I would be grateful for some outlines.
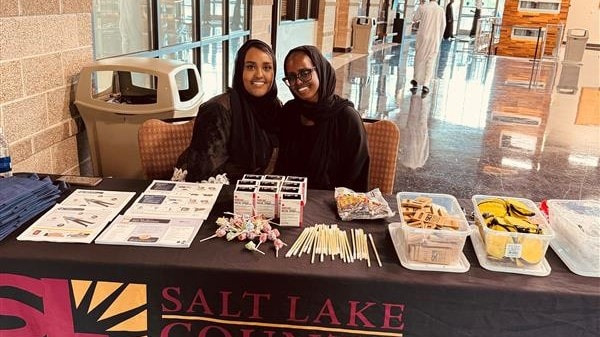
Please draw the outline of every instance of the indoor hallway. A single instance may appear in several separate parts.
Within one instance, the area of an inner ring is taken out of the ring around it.
[[[353,101],[364,118],[388,119],[397,123],[401,132],[401,147],[394,191],[417,191],[452,194],[458,198],[469,198],[475,194],[486,194],[524,197],[537,201],[545,199],[600,199],[600,133],[598,104],[588,104],[578,109],[583,86],[596,89],[586,89],[586,94],[597,95],[599,84],[598,72],[600,51],[586,50],[575,94],[557,93],[556,86],[559,80],[562,67],[560,62],[544,61],[538,70],[532,70],[532,61],[517,58],[474,56],[462,42],[443,42],[434,82],[428,95],[411,94],[409,82],[412,78],[414,58],[414,41],[409,38],[401,45],[381,46],[368,56],[359,57],[346,54],[336,55],[332,61],[337,70],[338,85],[337,92]],[[580,71],[579,65],[568,69]]]

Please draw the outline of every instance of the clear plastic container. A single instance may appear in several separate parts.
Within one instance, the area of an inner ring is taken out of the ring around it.
[[[472,199],[475,217],[488,257],[493,261],[497,261],[499,265],[516,265],[517,267],[535,265],[543,261],[550,241],[555,235],[554,231],[550,228],[545,218],[534,202],[528,199],[513,197],[509,197],[485,195],[474,195]],[[540,227],[542,232],[538,234],[515,232],[500,231],[491,229],[486,226],[478,205],[482,200],[498,198],[506,200],[511,199],[516,200],[524,204],[531,211],[535,213],[535,216],[528,217],[530,222],[537,223]]]
[[[550,225],[556,232],[557,236],[561,236],[562,241],[571,247],[570,251],[574,252],[573,260],[580,260],[596,267],[596,269],[600,268],[600,202],[593,200],[547,200],[549,215]]]
[[[409,263],[422,263],[448,265],[459,264],[466,238],[472,232],[461,208],[455,197],[445,194],[439,194],[415,192],[400,192],[396,195],[402,226],[403,251]],[[415,199],[419,197],[424,197],[431,198],[433,204],[443,207],[447,211],[448,216],[456,220],[458,227],[456,230],[448,229],[436,229],[415,227],[407,225],[407,220],[402,210],[401,203],[402,199]]]

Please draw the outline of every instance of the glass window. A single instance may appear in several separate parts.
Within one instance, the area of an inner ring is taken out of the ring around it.
[[[247,10],[246,9],[246,1],[242,0],[229,0],[229,27],[231,32],[245,30],[247,26],[246,17]]]
[[[206,37],[215,36],[224,34],[223,30],[224,10],[223,12],[222,0],[200,0],[201,30],[201,36]]]
[[[207,98],[221,93],[232,80],[235,54],[241,45],[249,36],[249,0],[93,0],[93,26],[95,59],[100,59],[124,55],[173,59],[195,64],[200,72],[200,76],[206,85]]]
[[[524,12],[528,12],[549,13],[558,14],[560,11],[560,7],[561,5],[560,0],[519,0],[519,6],[518,10]]]
[[[143,51],[150,50],[149,21],[149,0],[94,0],[93,6],[94,28],[94,46],[95,56],[97,59]]]
[[[534,41],[538,39],[538,33],[540,32],[539,28],[514,27],[513,29],[512,27],[512,34],[511,38],[513,39],[534,40]],[[545,31],[543,28],[541,31],[541,36],[545,35]]]
[[[280,17],[281,21],[291,21],[305,19],[316,19],[318,15],[318,0],[281,0],[280,12]]]
[[[193,11],[192,0],[161,0],[159,6],[159,23],[160,21],[159,43],[161,47],[174,45],[193,41]]]
[[[228,82],[230,87],[231,86],[233,82],[233,77],[235,64],[235,60],[236,54],[239,49],[245,41],[245,37],[241,37],[233,39],[230,41],[229,50],[229,77]]]
[[[202,84],[206,97],[212,97],[222,92],[224,80],[223,56],[223,42],[217,42],[204,45],[200,48],[200,56],[201,60],[200,69],[202,80]]]
[[[163,55],[162,58],[166,59],[177,60],[189,63],[194,63],[194,58],[192,49],[183,49],[176,52],[168,54]]]

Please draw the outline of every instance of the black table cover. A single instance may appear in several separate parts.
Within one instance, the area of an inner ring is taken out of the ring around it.
[[[340,260],[310,263],[310,256],[287,258],[283,256],[299,235],[303,228],[281,228],[281,239],[288,244],[276,258],[272,244],[266,243],[261,247],[267,254],[263,255],[246,250],[242,242],[216,238],[200,243],[200,239],[214,234],[216,217],[232,209],[232,188],[225,185],[211,213],[189,249],[182,249],[88,244],[75,244],[17,241],[16,237],[26,226],[0,244],[0,337],[30,336],[66,337],[201,336],[277,337],[420,336],[426,337],[445,336],[595,336],[600,336],[600,279],[584,277],[571,273],[550,248],[546,256],[552,269],[550,276],[538,277],[487,271],[479,265],[469,239],[463,250],[471,266],[467,273],[446,273],[407,270],[400,265],[388,231],[388,223],[400,220],[397,215],[390,219],[343,222],[337,218],[332,191],[309,190],[304,216],[304,226],[337,223],[342,229],[361,228],[373,235],[383,266],[379,268],[373,259],[371,268],[364,262],[345,263]],[[98,189],[141,192],[148,186],[149,181],[105,179]],[[391,195],[388,199],[393,210],[397,209],[395,200]]]

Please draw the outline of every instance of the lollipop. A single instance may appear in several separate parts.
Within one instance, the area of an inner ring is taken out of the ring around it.
[[[217,229],[213,235],[208,237],[201,240],[199,241],[202,242],[206,241],[215,237],[222,237],[226,235],[227,233],[227,231],[222,227],[221,227]]]
[[[253,241],[249,241],[249,242],[245,244],[245,248],[252,251],[256,251],[264,255],[265,255],[265,253],[259,250],[256,245]]]
[[[279,239],[275,239],[274,241],[274,245],[276,250],[276,257],[278,257],[278,255],[279,249],[280,249],[285,245],[286,245],[283,241]]]

